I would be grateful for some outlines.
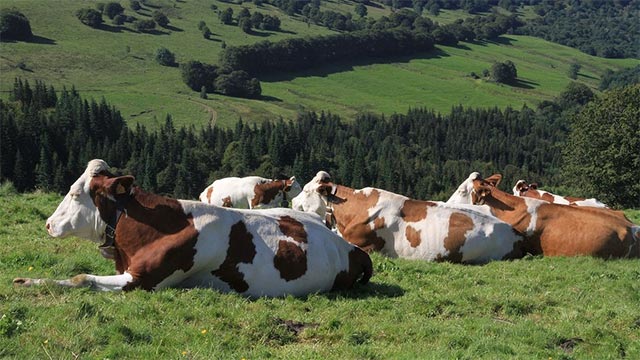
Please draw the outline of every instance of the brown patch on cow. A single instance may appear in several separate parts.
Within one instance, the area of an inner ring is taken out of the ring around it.
[[[405,222],[417,222],[422,220],[427,217],[427,208],[432,206],[436,206],[436,204],[429,202],[422,201],[406,200],[403,205],[400,211],[400,215]]]
[[[222,207],[232,208],[233,206],[233,204],[230,196],[228,196],[222,199]]]
[[[421,230],[417,230],[413,227],[409,225],[409,226],[406,227],[406,237],[412,247],[415,248],[419,246],[421,242],[421,236],[420,238]]]
[[[383,217],[379,217],[375,214],[369,216],[368,210],[376,206],[380,195],[380,191],[373,189],[367,196],[363,191],[356,192],[350,188],[338,185],[336,188],[335,196],[337,200],[333,202],[333,213],[337,223],[337,227],[344,239],[353,244],[358,246],[367,251],[380,250],[385,246],[385,240],[377,235],[375,231],[385,227],[385,221]],[[373,229],[370,228],[373,223]]]
[[[457,263],[462,262],[463,255],[460,251],[460,248],[466,243],[466,233],[474,228],[473,220],[465,214],[455,212],[451,214],[449,221],[449,229],[447,237],[444,240],[444,248],[449,251],[448,255],[441,257],[442,260],[446,260]]]
[[[279,192],[283,189],[285,185],[283,181],[269,181],[271,182],[259,183],[254,186],[254,197],[251,201],[251,206],[255,207],[261,204],[268,204],[275,199]]]
[[[356,281],[360,278],[360,284],[367,284],[373,273],[373,269],[371,260],[368,254],[361,249],[356,247],[355,247],[348,253],[349,265],[348,269],[340,272],[336,275],[332,288],[332,290],[344,290],[352,288]]]
[[[542,200],[546,201],[550,203],[553,203],[554,201],[554,197],[548,193],[546,193],[542,194],[538,193],[538,197]]]
[[[192,214],[186,214],[177,200],[145,192],[135,187],[132,194],[127,193],[120,195],[113,194],[109,188],[118,189],[109,185],[121,178],[110,179],[105,176],[97,176],[92,178],[90,185],[90,193],[104,221],[110,221],[116,217],[116,203],[107,197],[116,195],[116,199],[126,210],[126,216],[121,216],[116,228],[114,248],[114,255],[117,273],[123,273],[126,269],[134,279],[122,289],[131,290],[138,287],[147,290],[151,290],[173,273],[180,270],[186,272],[192,268],[196,251],[195,246],[199,234],[194,225]]]
[[[207,190],[206,199],[207,197],[207,202],[210,203],[211,203],[211,196],[213,192],[213,186],[210,186]]]
[[[280,229],[284,235],[293,239],[295,243],[285,240],[279,240],[278,249],[274,259],[274,266],[280,273],[281,278],[287,281],[294,280],[304,275],[307,270],[307,262],[306,251],[301,248],[299,244],[307,243],[307,234],[302,223],[289,216],[283,216],[278,222]]]
[[[241,293],[247,291],[249,286],[244,279],[244,274],[238,270],[239,263],[252,263],[256,253],[256,249],[253,240],[253,235],[249,233],[243,221],[239,221],[232,226],[229,235],[229,246],[227,250],[227,254],[225,259],[218,269],[211,272],[214,276],[216,276],[229,285],[235,291]]]
[[[282,216],[278,222],[279,227],[283,234],[292,238],[299,243],[307,243],[307,234],[302,223],[293,218],[289,216]]]

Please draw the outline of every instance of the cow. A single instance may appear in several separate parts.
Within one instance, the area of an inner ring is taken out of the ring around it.
[[[282,207],[288,207],[288,198],[292,198],[298,195],[301,191],[300,184],[296,181],[295,176],[288,179],[278,180],[265,178],[257,176],[242,177],[230,177],[216,180],[210,185],[200,194],[199,199],[203,202],[209,204],[214,204],[219,206],[246,209]]]
[[[487,204],[495,216],[511,225],[524,236],[523,250],[534,255],[555,256],[593,256],[603,258],[640,258],[640,226],[634,224],[620,212],[601,208],[560,205],[537,199],[512,195],[496,188],[503,176],[495,174],[485,180],[477,172],[471,174],[460,186],[449,201],[465,204]]]
[[[379,251],[386,256],[431,261],[447,261],[459,263],[485,263],[492,260],[516,258],[522,255],[518,245],[522,238],[507,224],[490,215],[476,211],[470,206],[449,206],[443,203],[416,200],[383,190],[369,187],[357,190],[330,182],[317,184],[310,187],[292,200],[292,207],[297,210],[314,213],[326,219],[328,227],[335,227],[345,240],[368,251]]]
[[[102,248],[111,248],[117,275],[102,276],[83,274],[64,280],[18,278],[13,281],[16,286],[29,286],[51,283],[66,287],[87,287],[102,291],[156,290],[169,287],[205,287],[218,289],[224,292],[235,292],[251,297],[278,297],[288,295],[299,296],[323,291],[349,289],[358,281],[366,284],[372,275],[372,263],[367,253],[357,247],[347,243],[324,226],[316,217],[289,209],[276,208],[259,211],[226,208],[194,201],[173,199],[146,192],[133,184],[133,176],[115,176],[109,172],[106,162],[96,159],[91,161],[46,223],[48,234],[55,238],[76,236],[100,243]]]
[[[535,198],[552,203],[577,206],[586,206],[602,208],[608,208],[608,206],[594,198],[588,198],[590,199],[575,197],[558,195],[539,189],[537,183],[528,184],[526,180],[518,180],[515,185],[512,191],[514,195],[518,196]]]

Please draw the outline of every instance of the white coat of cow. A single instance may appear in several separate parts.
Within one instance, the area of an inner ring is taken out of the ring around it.
[[[482,263],[492,260],[515,258],[521,256],[519,249],[520,235],[513,231],[511,226],[490,215],[481,212],[472,206],[456,205],[450,206],[440,202],[420,201],[379,189],[367,188],[357,190],[331,183],[317,183],[305,188],[302,193],[292,200],[293,209],[314,213],[326,219],[329,226],[335,226],[344,239],[364,249],[379,251],[387,256],[432,261],[445,261],[471,263]]]
[[[288,201],[299,194],[301,190],[300,184],[296,181],[295,176],[288,179],[281,180],[269,179],[257,176],[250,176],[246,177],[230,177],[216,180],[210,185],[200,194],[199,199],[204,203],[227,207],[246,209],[263,208],[284,207],[288,207]]]
[[[75,183],[46,224],[49,235],[56,237],[78,236],[102,244],[115,261],[117,275],[101,276],[84,274],[65,280],[18,278],[13,281],[16,286],[31,286],[48,282],[68,287],[88,287],[104,291],[141,289],[152,290],[170,287],[207,287],[236,292],[253,297],[264,296],[302,295],[334,289],[349,289],[358,279],[366,284],[372,273],[371,259],[364,251],[346,242],[325,227],[316,217],[289,209],[272,209],[261,211],[230,209],[193,201],[178,200],[148,193],[133,185],[133,176],[114,177],[103,160],[92,160],[85,171]]]

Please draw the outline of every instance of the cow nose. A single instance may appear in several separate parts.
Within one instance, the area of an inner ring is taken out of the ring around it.
[[[49,230],[50,228],[50,224],[48,223],[46,223],[46,229]]]

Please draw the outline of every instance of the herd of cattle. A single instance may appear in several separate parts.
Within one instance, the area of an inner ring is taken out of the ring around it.
[[[113,176],[106,162],[92,160],[45,225],[49,235],[55,237],[76,236],[97,242],[102,255],[114,261],[117,274],[109,276],[83,274],[64,280],[14,278],[15,286],[31,286],[48,282],[69,287],[88,287],[104,291],[141,289],[150,290],[172,287],[210,287],[225,291],[234,291],[251,297],[300,295],[336,289],[350,289],[356,282],[367,283],[374,272],[368,252],[378,251],[387,256],[430,261],[446,261],[462,263],[483,263],[494,260],[519,258],[527,254],[554,256],[590,255],[605,258],[640,257],[640,226],[635,225],[620,212],[611,209],[594,199],[566,198],[540,190],[534,184],[518,181],[512,195],[497,189],[502,176],[497,174],[485,179],[475,171],[465,180],[447,202],[416,200],[376,188],[354,189],[334,183],[327,172],[321,171],[302,189],[294,178],[273,180],[257,177],[219,179],[201,193],[200,201],[178,200],[149,193],[133,185],[133,176]]]

